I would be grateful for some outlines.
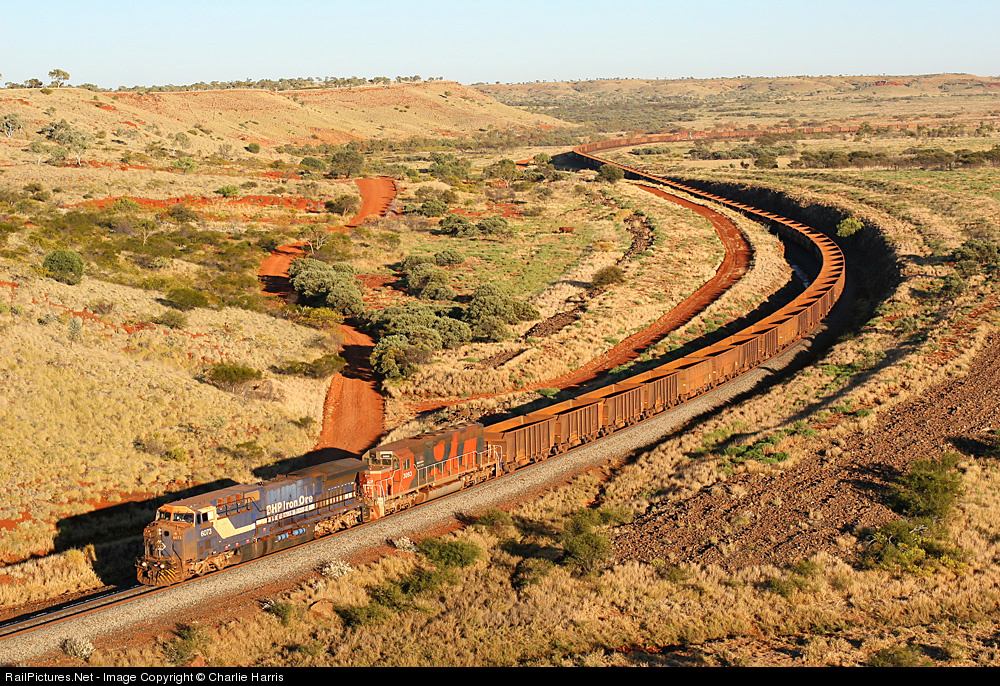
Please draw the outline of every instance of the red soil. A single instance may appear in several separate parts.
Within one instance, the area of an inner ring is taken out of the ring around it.
[[[396,194],[396,184],[393,179],[385,177],[371,179],[357,179],[356,183],[362,196],[362,205],[357,215],[347,223],[347,227],[356,227],[361,225],[368,216],[384,216],[389,206]]]
[[[340,326],[343,339],[342,355],[348,361],[345,371],[334,376],[325,400],[323,424],[317,448],[334,448],[357,456],[374,445],[383,431],[384,402],[376,387],[375,377],[369,361],[374,345],[370,337],[348,326]]]
[[[525,386],[522,390],[536,390],[544,388],[564,388],[581,384],[593,379],[602,373],[638,357],[642,351],[664,336],[688,323],[692,318],[724,293],[746,273],[752,253],[742,234],[728,218],[708,208],[669,194],[658,188],[647,186],[638,186],[645,190],[706,217],[712,224],[724,245],[726,254],[715,275],[679,305],[661,317],[649,327],[627,338],[608,351],[579,368],[562,376]],[[492,397],[489,394],[463,398],[438,399],[409,404],[409,409],[418,412],[427,412],[472,399]]]
[[[15,529],[19,523],[31,520],[29,509],[25,508],[21,516],[17,519],[0,519],[0,531],[9,531]]]

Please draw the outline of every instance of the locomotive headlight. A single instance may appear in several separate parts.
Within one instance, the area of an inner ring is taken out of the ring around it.
[[[145,561],[141,563],[142,568],[143,567],[147,567],[147,562],[146,563]]]

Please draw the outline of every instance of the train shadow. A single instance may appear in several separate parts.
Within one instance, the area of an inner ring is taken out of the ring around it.
[[[93,569],[104,585],[119,585],[134,581],[135,574],[134,559],[142,553],[141,531],[154,519],[156,509],[165,504],[234,485],[235,481],[227,478],[165,494],[145,500],[127,502],[61,519],[56,524],[57,532],[54,541],[54,552],[58,553],[73,549],[85,549],[91,556]]]

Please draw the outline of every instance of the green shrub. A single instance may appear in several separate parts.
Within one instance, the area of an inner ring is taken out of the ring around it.
[[[615,183],[624,179],[625,173],[621,168],[615,165],[607,164],[602,164],[598,173],[598,178],[603,181]]]
[[[331,353],[323,356],[311,362],[295,361],[273,368],[274,373],[304,376],[312,378],[325,378],[339,372],[346,364],[344,358],[336,354]]]
[[[209,634],[207,629],[196,623],[180,626],[176,633],[176,638],[164,647],[167,658],[176,665],[182,665],[191,661],[197,654],[205,651],[209,643]]]
[[[563,541],[563,546],[565,553],[564,561],[571,566],[576,567],[582,574],[590,574],[595,572],[606,565],[611,549],[610,542],[606,536],[596,532],[591,531],[581,533],[565,535]]]
[[[202,293],[190,288],[181,287],[172,289],[168,292],[165,300],[165,304],[177,310],[188,311],[197,308],[206,307],[208,304],[208,298]]]
[[[245,383],[262,378],[261,372],[250,367],[233,363],[226,363],[220,362],[211,366],[205,376],[208,382],[220,388],[231,390]]]
[[[871,569],[899,570],[912,572],[924,569],[932,569],[937,566],[954,567],[959,566],[961,557],[959,552],[937,539],[933,534],[933,530],[926,524],[898,520],[881,526],[876,529],[865,529],[859,537],[866,542],[859,561],[862,568]]]
[[[322,330],[332,330],[344,322],[344,316],[327,308],[310,308],[306,307],[302,312],[296,321],[303,325]]]
[[[922,654],[916,646],[897,646],[881,649],[873,653],[869,661],[869,666],[874,667],[923,667],[932,666],[933,662]]]
[[[519,591],[530,586],[539,584],[542,580],[555,566],[552,561],[544,558],[527,558],[518,563],[512,576],[511,582],[513,587]]]
[[[509,339],[512,335],[503,318],[492,316],[481,316],[475,323],[472,328],[472,332],[475,337],[482,340],[490,342],[498,342]]]
[[[130,198],[126,198],[122,197],[115,200],[110,207],[110,211],[118,213],[134,213],[141,210],[140,204],[136,201]]]
[[[63,249],[59,249],[48,254],[43,262],[43,269],[48,277],[67,284],[74,285],[81,283],[84,270],[84,263],[82,257],[75,252]]]
[[[464,263],[465,259],[461,252],[453,249],[448,249],[434,254],[433,259],[435,264],[439,266],[456,266]]]
[[[442,201],[438,199],[430,199],[421,204],[418,213],[427,217],[438,217],[443,216],[447,213],[448,209],[447,205]]]
[[[599,269],[594,275],[591,282],[591,289],[598,289],[605,288],[609,286],[619,284],[624,282],[624,274],[623,270],[616,266],[612,265]]]
[[[400,586],[406,595],[411,597],[422,593],[436,590],[446,583],[451,583],[455,581],[454,577],[449,568],[439,569],[441,568],[430,569],[418,568],[400,580]]]
[[[173,329],[182,329],[187,326],[188,316],[183,312],[171,309],[164,312],[151,320],[153,323]]]
[[[452,214],[443,218],[438,225],[438,229],[441,233],[458,237],[467,237],[479,235],[479,231],[473,223],[465,217],[456,214]]]
[[[337,612],[346,627],[361,627],[377,625],[383,623],[392,616],[390,611],[386,608],[376,603],[369,603],[368,605],[350,608],[339,608]]]
[[[467,567],[475,563],[484,554],[479,546],[470,541],[434,539],[426,539],[417,545],[418,550],[422,553],[432,562],[442,568]]]
[[[332,310],[344,316],[353,317],[361,315],[364,311],[363,295],[352,278],[350,281],[342,280],[333,284],[326,295],[325,304]]]
[[[177,223],[192,223],[198,221],[200,215],[190,207],[185,205],[177,205],[167,210],[166,215],[168,218]]]
[[[913,517],[943,518],[949,515],[954,507],[961,492],[961,476],[955,469],[959,459],[958,454],[946,453],[939,459],[920,459],[913,462],[908,473],[899,479],[893,493],[896,509],[902,514]]]
[[[838,237],[844,238],[852,236],[864,229],[864,224],[859,220],[850,216],[837,224],[837,233]]]
[[[368,593],[373,603],[394,611],[402,611],[410,608],[412,604],[408,596],[401,587],[399,583],[387,582],[378,585],[368,589]]]
[[[942,279],[940,283],[940,288],[939,292],[942,297],[949,298],[954,298],[962,295],[967,289],[967,284],[959,275],[949,274]]]
[[[162,456],[165,459],[172,461],[182,462],[188,460],[188,452],[183,448],[175,446],[165,450]]]
[[[278,618],[283,626],[289,626],[293,620],[299,617],[301,613],[301,608],[294,603],[285,601],[269,603],[265,607],[265,611],[273,615]]]
[[[240,192],[240,187],[233,185],[226,185],[215,190],[214,192],[219,195],[226,198],[233,198],[238,196]]]
[[[492,508],[479,515],[476,519],[476,524],[487,527],[497,527],[510,526],[514,523],[509,513],[499,509]]]
[[[261,148],[260,143],[252,142],[247,145],[245,149],[252,154],[256,154],[260,152]]]
[[[487,235],[508,235],[512,232],[508,222],[505,218],[498,216],[492,216],[484,219],[477,223],[475,228],[481,233]]]

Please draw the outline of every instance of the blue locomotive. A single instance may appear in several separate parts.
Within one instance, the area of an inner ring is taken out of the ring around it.
[[[144,554],[136,561],[138,581],[146,585],[163,586],[221,569],[271,553],[356,524],[368,518],[358,490],[358,474],[364,466],[362,460],[347,458],[321,464],[294,472],[286,476],[253,485],[239,485],[167,504],[158,509],[155,520],[144,529]]]

